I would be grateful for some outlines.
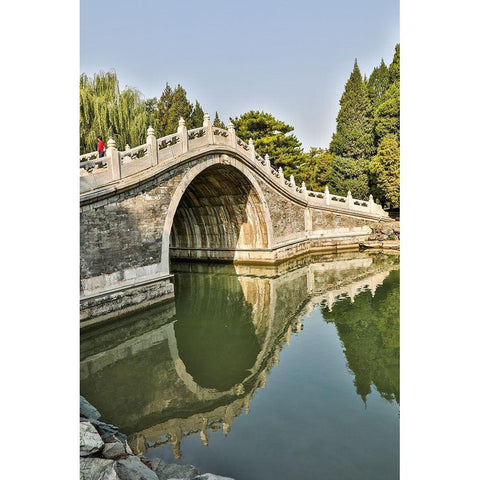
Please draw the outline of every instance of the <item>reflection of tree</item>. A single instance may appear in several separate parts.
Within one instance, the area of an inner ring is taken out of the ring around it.
[[[355,384],[357,392],[365,402],[370,391],[372,382],[384,399],[399,402],[399,271],[393,270],[373,298],[369,292],[362,293],[356,297],[353,304],[345,300],[335,303],[331,312],[325,308],[321,310],[327,322],[334,322],[341,340],[345,348],[345,353],[348,364],[355,376]]]

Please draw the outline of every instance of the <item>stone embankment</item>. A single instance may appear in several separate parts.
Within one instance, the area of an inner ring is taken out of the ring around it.
[[[148,459],[143,456],[135,455],[128,444],[126,435],[120,432],[116,426],[99,421],[101,416],[97,409],[81,396],[80,401],[80,480],[189,480],[233,480],[233,479],[208,473],[202,474],[192,465],[168,464],[158,458]]]
[[[372,232],[367,241],[360,244],[360,248],[374,248],[400,250],[400,224],[399,220],[394,222],[378,222],[376,225],[372,226]]]

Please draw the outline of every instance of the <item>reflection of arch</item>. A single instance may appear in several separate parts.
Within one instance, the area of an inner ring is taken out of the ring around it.
[[[225,155],[207,156],[205,161],[192,167],[182,178],[171,199],[167,212],[162,234],[161,266],[164,273],[169,273],[169,251],[171,246],[172,230],[177,212],[182,217],[177,226],[181,227],[181,221],[188,223],[183,228],[177,228],[176,242],[181,247],[186,246],[204,250],[208,248],[230,250],[232,259],[234,259],[235,252],[240,250],[271,249],[273,242],[273,228],[267,203],[260,186],[249,168],[241,161]],[[233,225],[236,231],[227,232],[222,225]],[[201,196],[202,204],[195,199]],[[212,222],[208,227],[206,217]]]

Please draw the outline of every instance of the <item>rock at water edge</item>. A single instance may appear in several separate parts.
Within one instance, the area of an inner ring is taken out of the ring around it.
[[[89,422],[80,422],[80,456],[87,456],[97,452],[103,447],[104,443],[94,426]]]
[[[80,457],[80,480],[117,480],[118,478],[117,474],[114,469],[114,461],[106,459],[98,458],[84,458]]]
[[[115,461],[115,469],[118,475],[121,480],[158,480],[157,475],[145,465],[141,461],[138,457],[134,456],[130,456],[126,459]]]
[[[116,458],[122,456],[126,454],[126,451],[124,446],[123,443],[119,442],[115,442],[111,443],[105,443],[102,452],[103,457],[110,459]]]
[[[150,460],[151,467],[155,472],[158,476],[159,480],[175,479],[190,480],[194,478],[199,475],[199,471],[195,467],[191,465],[169,464],[158,458],[155,458]]]
[[[97,420],[101,417],[101,415],[97,409],[92,405],[82,396],[80,396],[80,415],[88,419],[92,419]]]

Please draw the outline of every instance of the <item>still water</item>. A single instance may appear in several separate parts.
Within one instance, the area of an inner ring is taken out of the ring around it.
[[[273,268],[179,263],[174,265],[176,302],[147,310],[81,336],[81,393],[101,412],[103,421],[115,424],[126,434],[133,449],[149,457],[159,457],[168,462],[193,464],[201,471],[232,477],[238,480],[299,479],[395,479],[399,477],[399,258],[395,255],[357,252],[339,255],[308,256]]]

